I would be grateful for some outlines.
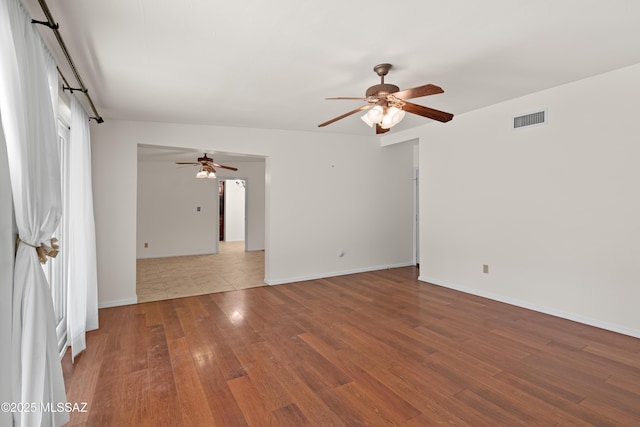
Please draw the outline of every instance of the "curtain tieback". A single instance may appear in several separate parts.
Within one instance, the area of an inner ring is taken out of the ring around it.
[[[28,246],[35,248],[40,262],[41,264],[45,264],[47,261],[47,257],[54,258],[58,255],[59,251],[59,245],[57,244],[58,240],[54,237],[50,239],[50,246],[42,243],[38,246],[30,243],[23,240],[18,237],[16,243],[16,249],[20,242],[21,242]]]

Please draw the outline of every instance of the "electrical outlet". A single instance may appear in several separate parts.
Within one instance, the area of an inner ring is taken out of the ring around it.
[[[483,273],[489,274],[487,273],[489,273],[489,266],[487,264],[483,264]]]
[[[149,246],[149,245],[146,241],[144,244],[144,248],[148,248]]]

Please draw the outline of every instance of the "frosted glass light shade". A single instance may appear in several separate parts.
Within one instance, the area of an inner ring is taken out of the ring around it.
[[[208,178],[213,179],[217,178],[216,177],[216,174],[213,172],[209,172],[208,174]]]
[[[374,123],[374,122],[371,121],[368,116],[368,113],[365,113],[361,118],[369,127],[373,127]]]
[[[397,107],[389,107],[387,111],[382,120],[380,124],[381,128],[386,129],[390,128],[401,121],[404,117],[405,112]]]
[[[401,109],[398,109],[398,111],[394,113],[392,120],[392,126],[398,123],[403,119],[405,115],[405,111]],[[396,107],[391,107],[394,108]]]
[[[383,129],[388,129],[392,127],[393,125],[392,123],[391,116],[387,115],[385,115],[382,120],[380,124],[380,127]]]
[[[380,123],[384,113],[382,106],[378,105],[375,106],[368,111],[367,116],[369,120],[372,124],[375,123]]]
[[[201,170],[196,174],[196,178],[207,178],[208,176],[208,172],[204,170]]]

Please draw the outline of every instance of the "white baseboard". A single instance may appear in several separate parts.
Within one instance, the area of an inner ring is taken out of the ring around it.
[[[411,262],[403,263],[380,266],[374,266],[343,271],[322,273],[314,275],[301,276],[297,277],[265,280],[265,283],[269,285],[277,285],[298,282],[339,276],[359,273],[382,270],[394,268],[405,267],[415,265]]]
[[[156,254],[150,255],[136,256],[136,260],[147,259],[165,258],[184,257],[190,256],[211,255],[218,254],[219,252],[206,251],[204,252],[191,253],[169,254]]]
[[[108,301],[99,302],[98,307],[99,309],[106,308],[121,306],[136,304],[137,304],[137,297],[133,298],[120,300]]]
[[[640,338],[640,330],[630,328],[579,315],[529,303],[524,301],[490,293],[441,282],[435,281],[423,276],[419,276],[417,280],[438,286],[447,288],[474,295],[500,302],[531,310],[595,327],[637,338]]]

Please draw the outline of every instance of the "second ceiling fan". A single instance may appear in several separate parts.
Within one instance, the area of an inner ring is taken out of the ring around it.
[[[222,168],[234,171],[237,171],[238,169],[234,167],[222,165],[214,162],[212,158],[208,157],[206,153],[204,153],[203,157],[198,157],[196,162],[175,162],[176,164],[181,165],[189,165],[200,166],[200,170],[196,176],[198,178],[216,178],[215,172],[216,172],[215,168]]]
[[[373,70],[381,77],[381,83],[368,88],[364,98],[358,97],[345,97],[325,98],[329,100],[356,100],[367,101],[365,105],[318,125],[318,127],[323,127],[356,113],[367,110],[366,114],[361,119],[370,126],[376,128],[376,134],[381,134],[389,131],[391,127],[401,121],[405,114],[407,112],[442,122],[448,122],[453,118],[453,114],[420,105],[407,101],[409,99],[436,94],[443,93],[444,89],[432,84],[428,84],[401,91],[398,86],[391,84],[385,84],[384,78],[392,67],[392,64],[384,63],[375,66]]]

